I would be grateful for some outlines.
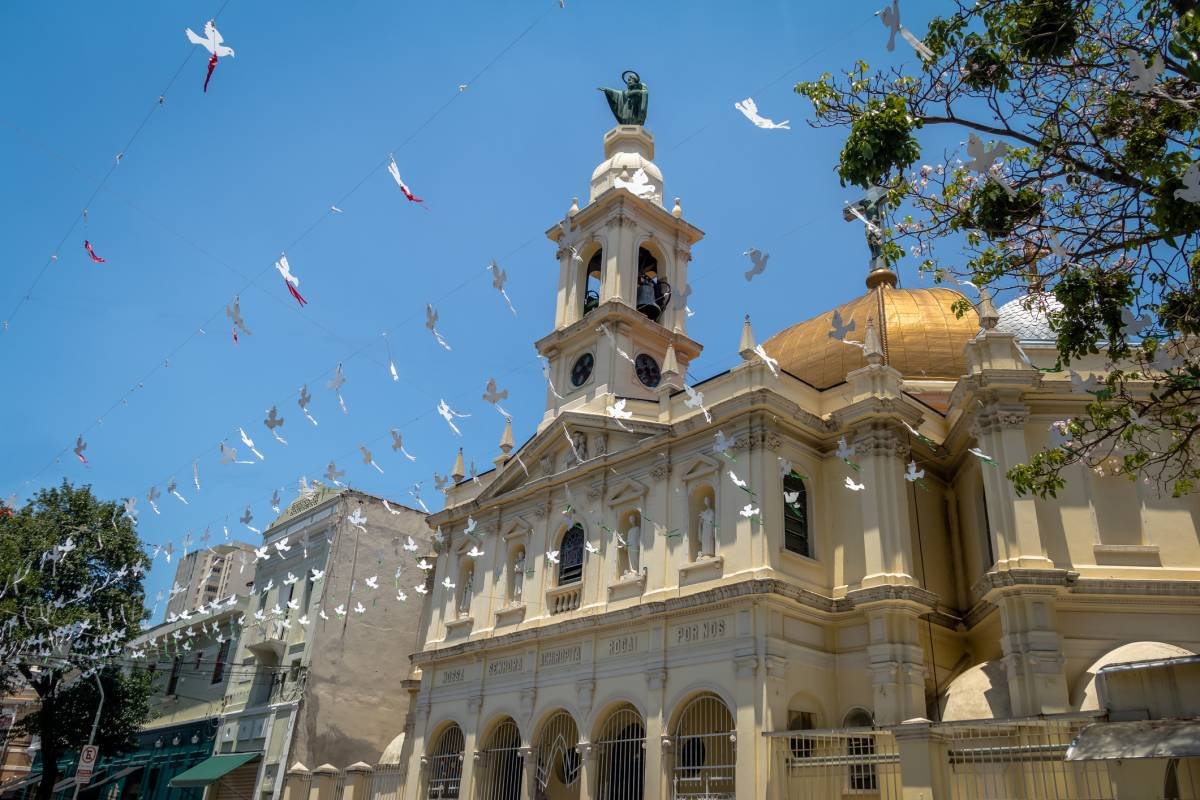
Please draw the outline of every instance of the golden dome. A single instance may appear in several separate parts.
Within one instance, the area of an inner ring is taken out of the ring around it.
[[[955,302],[965,298],[960,292],[945,288],[899,289],[884,282],[860,297],[812,319],[794,325],[774,335],[763,344],[770,357],[777,359],[781,368],[819,389],[824,389],[844,381],[848,372],[866,366],[863,350],[830,338],[833,313],[840,312],[844,324],[855,323],[854,330],[847,335],[847,341],[863,342],[869,319],[874,321],[884,352],[885,362],[907,377],[955,380],[966,373],[964,347],[979,331],[979,318],[973,307],[958,319],[952,307]]]

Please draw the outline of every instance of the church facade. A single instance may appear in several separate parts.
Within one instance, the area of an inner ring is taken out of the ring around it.
[[[451,488],[445,509],[428,520],[442,531],[425,640],[412,661],[419,685],[408,717],[406,798],[752,798],[790,795],[775,733],[887,727],[915,719],[1002,720],[1096,709],[1095,672],[1104,662],[1200,649],[1200,506],[1194,498],[1162,499],[1144,483],[1079,470],[1056,501],[1017,496],[1004,474],[1046,443],[1053,422],[1079,412],[1088,401],[1063,374],[1039,371],[1057,361],[1045,315],[1018,303],[955,314],[959,293],[945,288],[901,289],[887,266],[872,263],[865,295],[757,343],[747,319],[737,368],[695,384],[684,380],[702,345],[687,336],[688,263],[703,233],[684,219],[678,200],[668,211],[649,131],[621,124],[604,136],[605,159],[592,174],[589,201],[547,231],[560,262],[554,330],[535,344],[548,363],[546,411],[535,436],[515,451],[507,431],[494,471]],[[811,757],[792,737],[783,760]],[[1101,371],[1101,360],[1074,368]]]

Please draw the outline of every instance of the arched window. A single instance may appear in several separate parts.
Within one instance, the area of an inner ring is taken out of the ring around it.
[[[596,743],[598,771],[598,800],[642,800],[644,788],[644,762],[645,726],[639,713],[631,706],[625,705],[610,715]]]
[[[714,695],[705,694],[691,700],[680,715],[674,731],[675,761],[672,777],[672,798],[679,800],[686,798],[735,798],[736,733],[734,719],[724,702]]]
[[[428,778],[427,797],[431,800],[442,800],[459,797],[461,776],[463,763],[464,737],[462,730],[457,724],[451,724],[436,740],[428,758],[427,769]]]
[[[809,524],[809,506],[807,488],[802,478],[793,472],[789,472],[783,479],[784,503],[784,544],[788,551],[809,557],[813,555]]]
[[[597,250],[589,259],[586,269],[584,285],[583,310],[583,316],[598,308],[600,298],[600,291],[603,259],[603,250]]]
[[[558,711],[544,726],[538,738],[535,771],[536,797],[577,798],[580,792],[579,782],[581,758],[576,748],[579,742],[578,731],[575,721],[566,711]]]
[[[651,320],[657,320],[669,303],[671,295],[671,288],[665,277],[660,274],[658,260],[646,247],[640,247],[638,253],[638,272],[636,292],[636,309]]]
[[[492,731],[479,755],[480,781],[480,800],[518,800],[521,796],[522,770],[521,741],[519,729],[514,720],[507,717]]]
[[[875,750],[875,741],[872,735],[852,736],[847,738],[847,755],[850,761],[849,768],[849,789],[861,792],[873,792],[878,790],[878,781],[874,762]],[[874,724],[873,716],[864,708],[854,708],[844,717],[843,726],[847,728],[872,728]]]
[[[582,574],[585,535],[582,526],[577,524],[565,533],[561,541],[559,549],[558,582],[559,586],[567,585],[581,580]]]

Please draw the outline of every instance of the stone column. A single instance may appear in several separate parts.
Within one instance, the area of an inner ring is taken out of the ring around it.
[[[374,770],[372,766],[364,762],[359,761],[352,764],[345,769],[346,779],[341,800],[370,800],[370,794],[372,786]]]
[[[331,764],[326,763],[313,770],[309,796],[310,800],[340,800],[335,797],[336,785],[339,770]]]
[[[308,800],[308,791],[311,779],[311,773],[301,762],[297,762],[285,772],[283,788],[281,796],[282,800]]]
[[[894,599],[858,604],[867,616],[869,638],[867,647],[868,667],[872,675],[875,723],[879,725],[893,725],[925,714],[925,684],[926,670],[923,660],[924,654],[920,643],[918,623],[920,614],[927,609],[915,603]]]
[[[591,742],[581,741],[576,744],[576,750],[580,757],[580,774],[578,778],[580,790],[578,800],[590,800],[597,795],[596,777],[596,768],[594,763],[595,749]]]
[[[475,768],[477,764],[478,746],[479,714],[484,698],[481,694],[469,697],[467,701],[468,716],[464,721],[464,736],[463,767],[460,778],[460,797],[474,797],[474,789],[473,785]],[[480,676],[484,672],[480,664],[479,671]]]
[[[949,796],[946,780],[946,758],[944,742],[940,734],[933,729],[929,720],[917,717],[893,729],[899,756],[899,765],[902,788],[901,799],[906,800],[929,800]]]
[[[1024,430],[1029,416],[1028,407],[1022,403],[993,398],[978,412],[974,428],[981,451],[997,462],[981,464],[994,553],[997,559],[995,569],[1054,569],[1054,563],[1045,556],[1041,542],[1034,497],[1018,497],[1005,475],[1010,468],[1029,459]]]
[[[575,261],[569,249],[562,247],[556,253],[560,266],[560,274],[555,323],[555,329],[561,329],[567,327],[582,317],[583,290],[580,284],[584,279],[585,265]]]
[[[736,797],[758,797],[756,754],[759,736],[755,730],[756,712],[756,675],[758,664],[758,655],[750,653],[733,658],[736,680],[734,696],[736,707],[732,710],[735,722],[735,731],[736,772],[735,777]]]
[[[520,748],[520,754],[523,762],[524,788],[518,795],[530,800],[535,800],[536,796],[536,759],[534,755],[533,748],[529,746],[524,746]]]
[[[787,657],[768,653],[765,657],[766,679],[764,683],[763,702],[764,714],[762,728],[764,732],[783,730],[789,728],[786,707],[788,700],[786,679],[787,675]],[[786,765],[779,739],[765,738],[761,742],[763,767],[765,776],[764,795],[772,800],[784,800],[786,796]],[[777,707],[783,712],[780,716],[776,714]]]
[[[862,433],[854,439],[855,458],[861,467],[861,475],[855,479],[867,487],[859,493],[864,528],[865,574],[861,583],[864,588],[881,585],[915,585],[909,508],[906,482],[903,476],[908,447],[894,432],[885,428],[873,428]]]
[[[663,717],[663,694],[666,682],[667,670],[660,666],[650,668],[645,675],[647,688],[646,704],[644,762],[644,800],[659,800],[667,795],[664,784],[665,770],[670,769],[670,760],[666,751],[670,740],[665,729],[666,722]]]
[[[1004,652],[1003,659],[1008,675],[1013,716],[1062,713],[1070,710],[1067,682],[1063,671],[1065,660],[1062,650],[1062,640],[1055,617],[1055,603],[1057,591],[1054,587],[1018,587],[990,599],[1000,608],[1002,628],[1001,644]]]

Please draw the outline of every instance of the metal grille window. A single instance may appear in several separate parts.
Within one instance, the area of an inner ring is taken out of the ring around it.
[[[598,800],[642,800],[644,788],[644,763],[645,729],[640,713],[627,705],[613,713],[605,725],[600,739],[596,742],[598,773]]]
[[[182,666],[182,658],[177,656],[173,662],[171,671],[167,685],[165,694],[170,695],[175,694]]]
[[[225,667],[228,656],[232,639],[226,639],[220,646],[214,666],[211,682],[213,684],[219,683],[222,679],[224,675]]]
[[[790,473],[783,478],[785,537],[784,541],[786,550],[810,557],[813,555],[809,530],[809,514],[807,490],[803,480],[795,474]]]
[[[578,798],[580,791],[579,782],[581,759],[576,748],[579,740],[577,727],[572,717],[565,711],[558,711],[544,726],[538,740],[535,776],[535,800]]]
[[[724,702],[714,695],[702,695],[690,701],[681,714],[674,730],[675,762],[671,778],[673,799],[702,798],[706,800],[735,800],[736,733],[734,719]]]
[[[875,736],[866,736],[849,736],[846,741],[846,755],[850,757],[849,784],[848,788],[852,791],[863,792],[878,792],[878,781],[874,762],[875,752]],[[854,709],[846,715],[843,723],[846,728],[862,727],[867,728],[873,727],[874,722],[870,713],[863,709]]]
[[[428,760],[428,788],[427,797],[431,800],[440,800],[459,797],[460,784],[463,762],[464,736],[461,728],[457,724],[453,724],[439,736]]]
[[[560,546],[558,578],[558,585],[562,586],[580,581],[582,576],[583,555],[585,535],[582,526],[576,525],[564,534]]]
[[[521,753],[521,739],[518,725],[510,718],[505,718],[494,730],[488,738],[485,747],[479,754],[479,765],[478,800],[519,800],[521,796],[523,764]]]

